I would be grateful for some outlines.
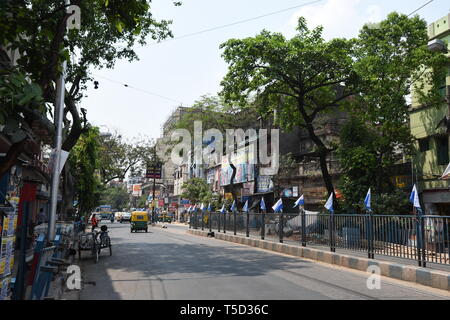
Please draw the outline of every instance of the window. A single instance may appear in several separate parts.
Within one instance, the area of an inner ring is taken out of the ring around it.
[[[448,165],[450,161],[449,158],[449,143],[448,136],[442,136],[436,138],[437,150],[437,159],[438,165]]]
[[[430,138],[423,138],[425,139],[421,139],[417,140],[419,141],[419,148],[420,152],[425,152],[430,150],[429,139]]]

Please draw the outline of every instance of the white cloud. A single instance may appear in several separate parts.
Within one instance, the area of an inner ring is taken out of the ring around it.
[[[284,34],[289,37],[294,36],[299,16],[306,17],[309,28],[312,28],[321,25],[324,27],[324,38],[328,40],[333,38],[342,37],[348,38],[357,36],[359,31],[364,24],[368,22],[379,22],[382,18],[382,11],[380,6],[376,5],[370,5],[365,8],[361,8],[362,0],[327,0],[325,3],[303,8],[296,12],[291,18],[288,24],[285,28]],[[367,4],[364,0],[363,4]]]

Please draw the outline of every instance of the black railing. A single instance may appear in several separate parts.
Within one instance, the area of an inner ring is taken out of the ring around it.
[[[295,213],[297,214],[283,213],[279,214],[269,213],[262,214],[256,213],[240,213],[198,212],[190,214],[189,227],[195,229],[199,229],[227,233],[240,234],[247,237],[257,237],[278,242],[298,243],[303,246],[327,246],[333,253],[338,249],[343,249],[367,253],[368,258],[373,259],[377,255],[416,260],[420,266],[426,267],[427,263],[450,265],[450,216],[411,216],[389,215],[340,215]]]

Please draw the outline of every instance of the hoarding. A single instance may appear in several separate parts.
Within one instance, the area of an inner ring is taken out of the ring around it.
[[[134,184],[132,188],[133,192],[132,190],[132,195],[138,197],[140,197],[142,194],[141,186],[143,185],[140,184]]]

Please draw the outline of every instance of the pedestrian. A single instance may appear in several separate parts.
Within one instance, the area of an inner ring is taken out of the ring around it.
[[[98,220],[96,216],[96,214],[93,214],[91,219],[92,231],[93,233],[95,229],[97,226],[98,228]]]

